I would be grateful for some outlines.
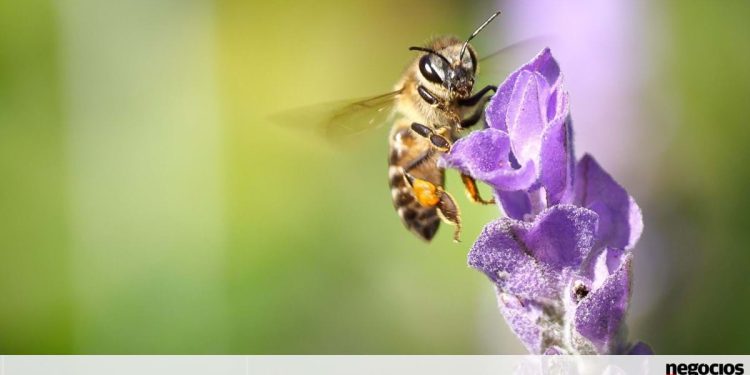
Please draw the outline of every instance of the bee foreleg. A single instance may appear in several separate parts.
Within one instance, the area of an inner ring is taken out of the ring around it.
[[[479,106],[470,117],[461,120],[459,124],[459,127],[463,129],[468,128],[477,124],[482,117],[483,112],[484,108],[480,106]]]
[[[491,91],[495,92],[497,89],[497,87],[492,85],[488,85],[473,95],[463,100],[459,100],[458,104],[465,107],[472,107],[479,103],[487,92]]]
[[[481,197],[475,180],[470,176],[461,173],[461,178],[463,183],[465,187],[466,195],[472,202],[482,204],[494,204],[495,202],[494,198],[489,200],[486,200]]]
[[[425,125],[415,122],[411,124],[411,128],[415,133],[428,139],[432,145],[436,147],[439,151],[444,152],[448,152],[451,146],[451,142],[447,138],[440,134],[438,134],[431,128]]]
[[[413,122],[411,125],[411,130],[423,137],[428,138],[434,133],[433,129],[425,125],[419,123]]]
[[[460,101],[459,104],[466,107],[471,107],[476,106],[476,107],[469,117],[462,119],[459,124],[459,127],[464,129],[473,126],[478,123],[481,119],[484,111],[484,103],[490,99],[490,97],[486,97],[484,96],[489,90],[496,91],[496,86],[487,86],[471,97],[466,99],[465,101]]]

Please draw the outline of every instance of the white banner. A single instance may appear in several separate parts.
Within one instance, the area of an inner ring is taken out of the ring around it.
[[[743,375],[749,368],[750,356],[1,356],[0,361],[0,375],[91,375],[96,374],[119,375],[181,374],[244,375],[315,374],[338,375],[427,374],[431,375],[450,374],[517,374],[521,375],[544,374],[607,374],[611,375],[632,374]]]

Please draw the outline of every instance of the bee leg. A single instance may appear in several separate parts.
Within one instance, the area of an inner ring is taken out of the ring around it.
[[[450,141],[442,135],[434,134],[429,137],[429,139],[433,146],[439,150],[440,151],[446,153],[450,151],[451,145]]]
[[[490,204],[494,204],[495,202],[494,198],[487,200],[483,199],[480,195],[477,187],[476,182],[472,177],[461,173],[461,178],[464,185],[467,197],[473,202],[476,203],[489,205]]]
[[[428,181],[414,177],[414,176],[402,169],[402,174],[407,185],[411,189],[415,199],[422,207],[434,207],[439,203],[440,197],[440,192],[438,187],[434,184]]]
[[[480,105],[475,112],[469,117],[461,120],[459,124],[459,128],[465,129],[473,126],[479,122],[479,121],[482,117],[484,108]]]
[[[459,208],[452,196],[441,188],[439,188],[440,193],[440,199],[437,205],[437,212],[443,221],[455,227],[454,234],[454,242],[458,243],[460,240],[461,224]]]
[[[403,176],[406,183],[412,190],[413,195],[418,203],[425,207],[435,207],[440,218],[445,222],[456,227],[454,234],[454,241],[459,243],[461,226],[460,216],[458,206],[452,196],[441,187],[435,185],[428,181],[417,178],[402,169]]]
[[[433,129],[425,125],[414,122],[411,126],[411,128],[415,133],[428,139],[435,148],[442,152],[448,152],[451,146],[451,142],[445,137],[441,134],[437,134]]]
[[[430,135],[434,134],[434,130],[431,128],[425,125],[415,122],[413,122],[410,127],[412,131],[423,137],[428,138],[430,137]]]
[[[459,105],[466,107],[477,107],[471,115],[470,117],[463,119],[459,122],[459,127],[463,129],[476,125],[482,117],[484,110],[484,106],[477,104],[482,104],[490,99],[484,95],[490,91],[496,91],[498,87],[489,85],[485,87],[474,95],[464,100],[459,101]]]
[[[492,85],[488,85],[470,97],[462,100],[459,100],[458,104],[465,107],[472,107],[479,103],[487,92],[491,91],[495,92],[497,89],[497,87]]]

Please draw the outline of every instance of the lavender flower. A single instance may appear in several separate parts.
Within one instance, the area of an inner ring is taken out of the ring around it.
[[[442,166],[452,167],[492,186],[506,216],[487,224],[468,255],[469,265],[485,273],[495,286],[501,312],[513,330],[529,351],[538,354],[648,354],[652,350],[644,343],[629,345],[625,339],[624,320],[630,298],[631,289],[633,248],[643,229],[641,213],[633,198],[598,165],[593,157],[586,155],[576,163],[572,146],[572,135],[568,96],[563,87],[560,69],[547,48],[530,62],[511,74],[499,88],[486,109],[487,128],[477,131],[458,141],[441,161]]]

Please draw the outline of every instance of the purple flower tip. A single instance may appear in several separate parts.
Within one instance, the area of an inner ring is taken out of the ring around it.
[[[488,128],[475,132],[456,142],[451,151],[441,159],[440,166],[458,169],[492,186],[496,191],[501,204],[509,216],[520,219],[534,210],[534,204],[515,200],[514,192],[540,186],[544,189],[543,198],[550,205],[559,203],[572,180],[574,163],[568,95],[563,86],[559,67],[549,49],[545,49],[530,62],[511,74],[499,87],[485,111]]]
[[[488,126],[507,132],[513,126],[509,126],[510,121],[507,115],[510,107],[516,108],[511,113],[518,113],[520,101],[518,99],[525,88],[524,84],[528,84],[531,77],[534,77],[534,83],[543,83],[545,87],[554,87],[558,86],[560,79],[560,70],[559,66],[553,57],[549,48],[545,48],[533,59],[508,76],[504,82],[499,86],[495,95],[486,110]],[[526,76],[519,80],[519,76],[523,73]],[[540,77],[542,82],[537,82],[536,77]],[[552,109],[558,109],[554,105]],[[514,98],[517,99],[512,103]]]

